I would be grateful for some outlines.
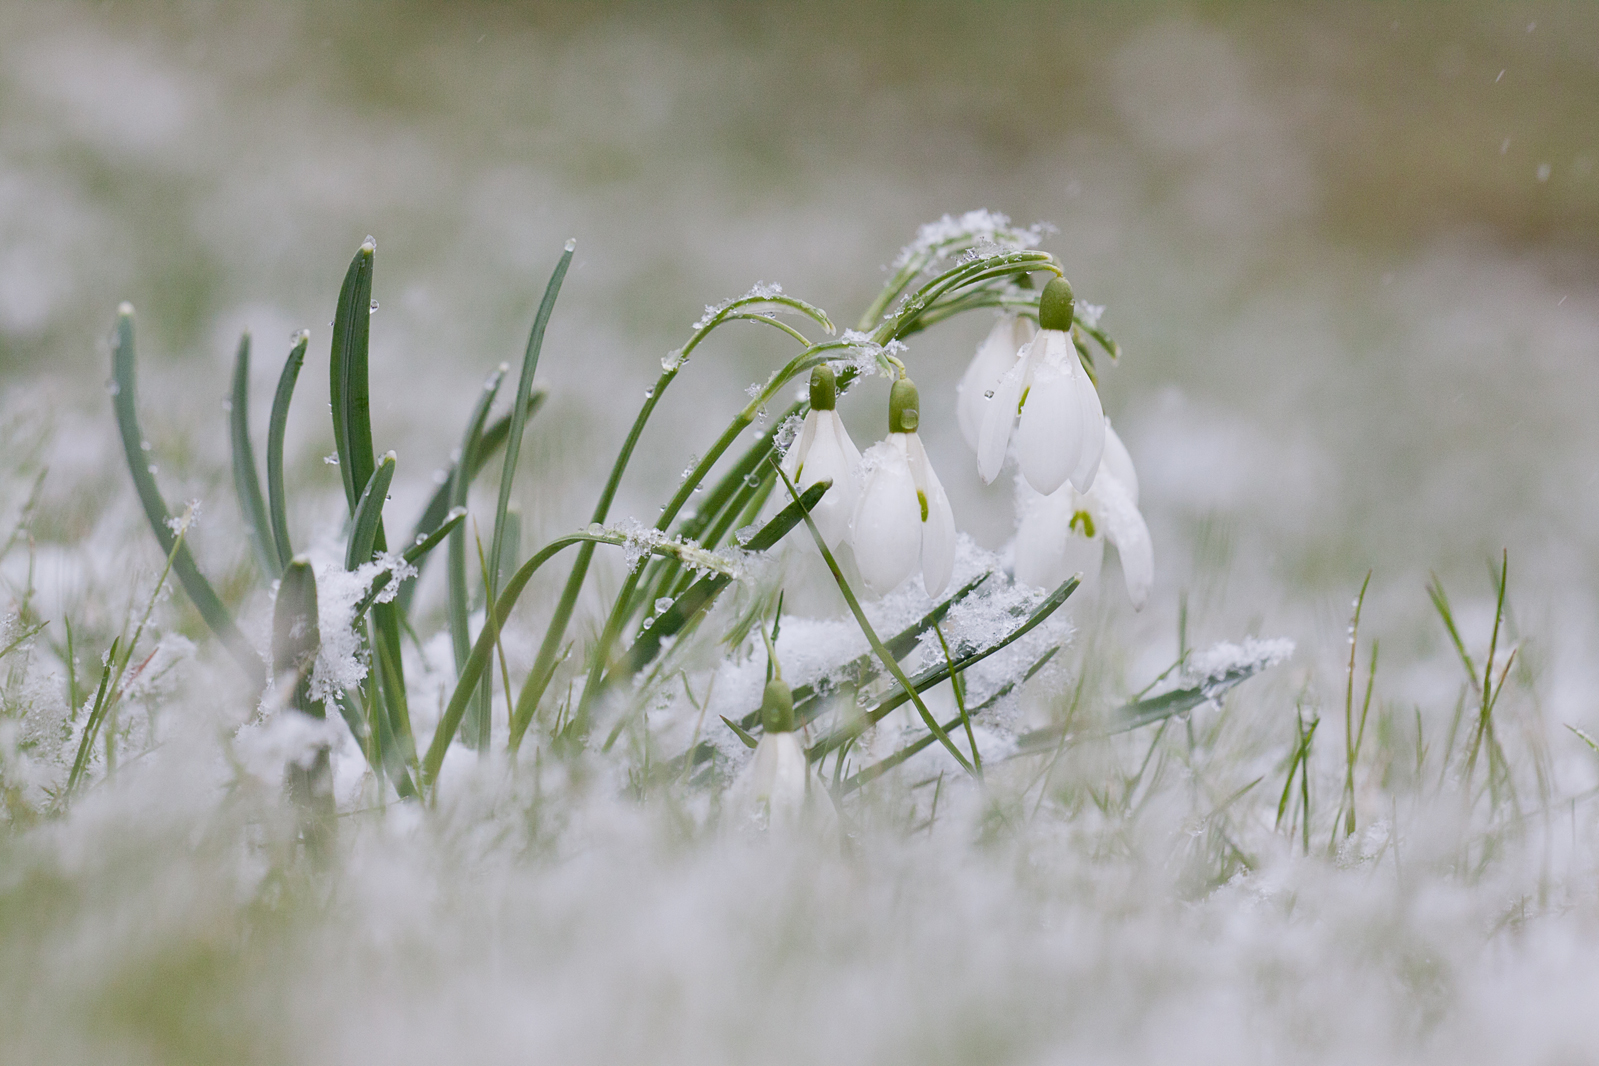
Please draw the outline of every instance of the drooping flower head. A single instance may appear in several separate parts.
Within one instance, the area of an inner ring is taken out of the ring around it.
[[[1082,493],[1092,488],[1105,446],[1104,417],[1097,391],[1082,365],[1070,334],[1075,305],[1071,286],[1058,277],[1047,284],[1040,299],[1039,331],[992,388],[985,392],[977,445],[980,476],[991,483],[1002,468],[1013,434],[1022,475],[1037,492],[1049,496],[1068,481]]]
[[[782,460],[782,469],[801,492],[820,481],[831,480],[832,485],[811,513],[826,545],[834,549],[845,537],[858,502],[861,454],[849,436],[836,410],[836,375],[825,363],[813,369],[810,381],[810,409],[797,436]]]
[[[918,436],[919,402],[917,389],[908,377],[902,376],[891,387],[888,437],[869,448],[863,460],[864,482],[852,525],[851,542],[859,572],[872,592],[883,594],[898,586],[920,566],[927,594],[937,597],[947,585],[953,569],[956,533],[952,510]]]
[[[1015,548],[1015,576],[1018,583],[1053,588],[1075,573],[1081,573],[1086,584],[1098,576],[1107,541],[1117,549],[1129,598],[1135,609],[1141,609],[1147,599],[1153,580],[1152,538],[1138,508],[1138,481],[1130,456],[1107,420],[1104,424],[1105,440],[1103,464],[1090,490],[1082,493],[1069,483],[1046,495],[1037,494],[1023,477],[1018,479],[1018,526]]]
[[[997,320],[984,341],[980,344],[972,361],[957,387],[957,421],[964,439],[974,451],[978,449],[983,416],[987,406],[987,401],[1007,372],[1016,364],[1019,354],[1033,338],[1038,329],[1032,320],[1007,312]]]

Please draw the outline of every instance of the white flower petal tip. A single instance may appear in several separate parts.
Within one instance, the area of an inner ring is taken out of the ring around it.
[[[987,399],[1008,370],[1015,365],[1021,351],[1037,332],[1032,320],[1009,314],[1000,317],[981,344],[957,388],[957,422],[963,437],[974,451],[978,451],[982,424],[987,406]]]
[[[954,565],[957,531],[948,498],[916,433],[893,433],[867,451],[862,463],[866,473],[850,537],[858,570],[869,592],[880,596],[897,587],[920,567],[926,592],[935,597],[947,587]]]
[[[908,464],[918,492],[918,503],[922,527],[920,560],[922,568],[924,587],[928,595],[935,598],[945,590],[953,571],[957,533],[952,510],[945,492],[927,457],[918,435],[909,433],[906,442]]]
[[[1136,477],[1126,452],[1102,418],[1108,443],[1105,460],[1089,491],[1081,492],[1068,483],[1047,496],[1033,493],[1025,476],[1018,479],[1018,526],[1014,552],[1014,576],[1018,583],[1053,589],[1074,573],[1082,573],[1084,587],[1093,584],[1101,567],[1106,542],[1117,548],[1128,596],[1135,611],[1144,608],[1153,585],[1154,569],[1152,538],[1135,501]]]
[[[825,830],[836,826],[836,813],[824,789],[811,780],[805,751],[799,736],[792,732],[764,734],[757,744],[753,757],[740,773],[729,792],[729,807],[745,828],[772,830],[792,829],[807,821]]]

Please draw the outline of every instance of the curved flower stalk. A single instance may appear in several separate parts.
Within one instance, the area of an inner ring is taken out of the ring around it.
[[[810,409],[796,438],[783,458],[782,469],[801,491],[821,481],[831,480],[832,486],[812,513],[827,545],[835,549],[847,534],[860,496],[859,478],[862,455],[850,438],[836,410],[837,385],[835,372],[824,363],[812,369],[810,384]]]
[[[1138,509],[1138,480],[1128,451],[1105,419],[1104,425],[1104,457],[1097,477],[1088,492],[1080,492],[1072,484],[1064,484],[1051,494],[1041,495],[1031,490],[1025,478],[1018,478],[1019,520],[1015,546],[1015,578],[1019,583],[1052,588],[1074,573],[1082,573],[1085,584],[1092,581],[1100,570],[1106,541],[1117,548],[1130,601],[1136,610],[1143,608],[1153,582],[1153,550],[1149,531]]]
[[[892,385],[890,400],[890,431],[887,437],[870,448],[863,459],[864,482],[852,525],[850,540],[861,576],[873,593],[887,593],[909,577],[920,565],[927,594],[936,597],[946,588],[953,569],[956,533],[952,509],[916,432],[919,421],[917,389],[908,377],[902,377]]]
[[[1033,320],[1007,312],[999,317],[979,348],[957,387],[957,420],[962,436],[974,451],[978,450],[983,417],[988,405],[987,401],[1006,374],[1016,363],[1021,352],[1034,338],[1037,328]]]
[[[985,391],[977,444],[979,472],[985,482],[992,482],[1002,467],[1014,432],[1021,474],[1036,491],[1049,496],[1069,481],[1080,492],[1088,492],[1094,482],[1105,446],[1104,415],[1096,389],[1083,368],[1069,333],[1075,309],[1071,286],[1062,278],[1049,281],[1040,300],[1039,332],[992,388]]]

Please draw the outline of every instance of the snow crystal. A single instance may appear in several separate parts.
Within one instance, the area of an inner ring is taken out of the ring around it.
[[[1204,651],[1191,654],[1184,664],[1182,675],[1183,683],[1202,688],[1207,695],[1220,693],[1243,679],[1288,659],[1296,649],[1294,641],[1287,638],[1265,639],[1247,638],[1240,644],[1222,642]]]
[[[691,327],[697,331],[709,326],[721,313],[734,304],[747,301],[770,300],[784,296],[782,285],[757,281],[744,295],[738,298],[724,300],[718,303],[705,305],[704,314]],[[785,305],[779,305],[771,310],[782,311],[793,311]],[[760,307],[750,307],[749,310],[760,311]]]
[[[1074,315],[1077,320],[1081,322],[1088,328],[1097,328],[1099,321],[1105,310],[1105,305],[1097,305],[1085,302],[1077,302],[1075,306]]]
[[[416,576],[417,570],[398,553],[385,553],[350,572],[337,565],[317,566],[318,621],[322,643],[310,678],[311,698],[324,702],[334,698],[342,690],[355,687],[367,676],[368,665],[354,621],[355,608],[365,597],[380,574],[392,575],[373,600],[381,604],[392,601],[403,581]]]
[[[931,255],[934,263],[950,251],[980,245],[994,249],[988,254],[1000,254],[1034,248],[1053,227],[1040,223],[1024,229],[1014,227],[1006,215],[978,208],[957,217],[947,214],[937,221],[925,224],[919,228],[916,238],[902,249],[893,264],[893,269],[899,269],[924,256]]]
[[[797,415],[790,415],[771,432],[775,451],[785,455],[803,426],[803,418]]]

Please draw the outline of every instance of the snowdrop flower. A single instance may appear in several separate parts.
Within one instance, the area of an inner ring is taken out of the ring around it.
[[[985,482],[992,482],[1002,467],[1014,431],[1022,476],[1036,491],[1049,496],[1068,481],[1081,492],[1088,492],[1094,482],[1105,446],[1104,415],[1096,389],[1083,368],[1069,334],[1074,311],[1073,291],[1064,279],[1051,279],[1041,296],[1039,316],[1040,330],[986,397],[978,437],[979,472]]]
[[[1047,496],[1031,492],[1022,478],[1017,483],[1023,495],[1015,548],[1015,577],[1018,583],[1053,588],[1075,573],[1083,573],[1085,583],[1098,577],[1106,540],[1117,548],[1129,597],[1136,610],[1145,604],[1153,581],[1153,554],[1150,533],[1138,509],[1138,481],[1130,456],[1108,421],[1104,422],[1105,445],[1102,468],[1089,491],[1081,492],[1068,482]]]
[[[851,542],[861,578],[874,593],[887,593],[909,577],[920,565],[927,594],[936,598],[947,585],[953,569],[956,533],[952,511],[943,488],[931,466],[917,434],[919,419],[917,388],[907,377],[900,377],[891,388],[888,438],[870,447],[863,460],[864,482],[852,524]]]
[[[820,481],[831,479],[832,485],[811,513],[825,543],[835,549],[846,535],[859,498],[859,473],[861,454],[849,436],[836,410],[836,375],[830,367],[821,365],[813,369],[810,382],[810,409],[797,436],[782,460],[782,469],[801,492]]]
[[[981,428],[988,397],[992,395],[1005,375],[1017,362],[1018,354],[1034,337],[1037,328],[1030,319],[1007,313],[1000,317],[980,346],[957,388],[957,421],[964,439],[975,452],[978,448]]]
[[[795,732],[792,691],[779,674],[766,684],[761,709],[763,734],[756,746],[753,759],[744,769],[735,783],[733,797],[736,805],[745,808],[767,826],[791,824],[800,818],[807,804],[810,782],[807,758],[802,743]]]

